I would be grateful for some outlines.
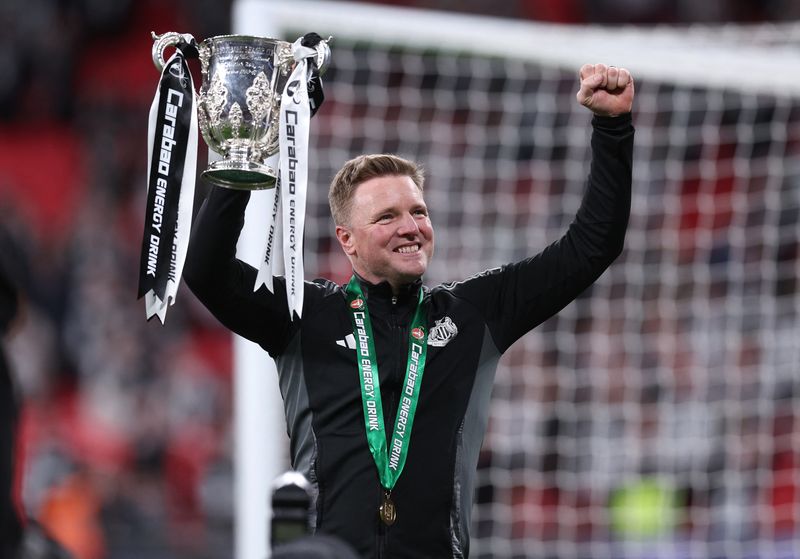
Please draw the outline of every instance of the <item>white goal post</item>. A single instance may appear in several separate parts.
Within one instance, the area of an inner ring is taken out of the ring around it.
[[[537,252],[565,231],[579,204],[589,163],[590,114],[575,102],[578,67],[589,61],[628,67],[636,80],[633,208],[624,253],[589,291],[507,351],[498,369],[488,430],[479,464],[470,556],[484,558],[782,558],[800,547],[800,80],[800,24],[670,28],[565,26],[334,1],[240,0],[234,4],[234,32],[293,40],[310,30],[333,38],[331,67],[323,79],[326,101],[312,121],[305,275],[346,281],[350,269],[334,242],[327,204],[328,181],[346,159],[365,152],[394,152],[421,162],[426,170],[426,197],[436,230],[437,250],[425,282],[451,281]],[[243,488],[252,500],[267,498]]]

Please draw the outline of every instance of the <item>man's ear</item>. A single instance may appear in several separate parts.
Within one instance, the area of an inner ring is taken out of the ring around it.
[[[349,229],[345,226],[337,225],[335,231],[336,236],[342,248],[346,255],[352,256],[356,253],[355,249],[353,236]]]

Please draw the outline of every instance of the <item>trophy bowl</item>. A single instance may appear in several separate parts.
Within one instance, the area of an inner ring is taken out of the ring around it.
[[[249,190],[269,189],[275,187],[277,171],[265,161],[278,151],[279,126],[278,122],[282,92],[296,63],[292,53],[292,43],[263,37],[239,35],[224,35],[209,38],[195,44],[200,62],[202,82],[197,99],[198,123],[202,136],[210,149],[220,155],[220,159],[211,162],[201,176],[214,184],[232,189]],[[154,41],[152,52],[154,64],[160,72],[166,63],[163,56],[166,48],[187,44],[187,37],[194,43],[192,36],[170,32],[162,35],[152,35]],[[314,62],[321,71],[327,64],[330,52],[326,42],[322,41],[316,48],[318,54]]]

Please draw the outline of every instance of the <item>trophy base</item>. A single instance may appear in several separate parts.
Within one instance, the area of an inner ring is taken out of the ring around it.
[[[208,168],[201,173],[202,177],[213,184],[223,187],[236,190],[264,190],[274,188],[276,184],[276,171],[268,165],[244,161],[219,160],[210,163]]]

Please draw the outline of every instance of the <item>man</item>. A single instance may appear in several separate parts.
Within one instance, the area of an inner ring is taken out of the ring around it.
[[[0,557],[14,557],[22,537],[22,523],[19,515],[15,483],[17,460],[15,454],[17,442],[18,406],[11,369],[4,347],[4,335],[10,331],[18,313],[20,297],[22,253],[17,243],[4,226],[0,225]]]
[[[599,64],[581,67],[578,101],[593,112],[592,161],[587,189],[580,210],[565,236],[534,257],[485,272],[461,282],[429,288],[421,280],[434,250],[434,232],[423,197],[423,175],[414,163],[389,155],[362,156],[346,163],[333,180],[329,196],[338,241],[353,265],[354,276],[345,288],[325,280],[306,282],[303,317],[289,320],[283,280],[277,280],[274,296],[263,288],[253,293],[256,270],[235,259],[235,248],[249,194],[213,189],[197,219],[184,276],[190,288],[228,328],[258,343],[276,359],[290,437],[293,467],[306,475],[316,488],[316,531],[344,538],[364,557],[468,557],[470,512],[478,454],[486,426],[491,387],[498,358],[514,341],[564,307],[600,276],[622,249],[629,214],[633,133],[630,113],[635,89],[629,71]]]
[[[23,516],[17,481],[18,456],[16,456],[20,406],[10,364],[4,348],[4,336],[16,327],[25,304],[24,287],[28,270],[24,250],[11,231],[0,222],[0,559],[70,559],[71,555],[54,540],[43,526],[33,519]]]

